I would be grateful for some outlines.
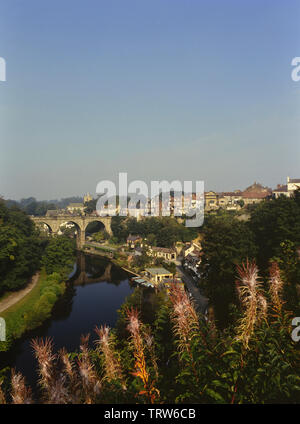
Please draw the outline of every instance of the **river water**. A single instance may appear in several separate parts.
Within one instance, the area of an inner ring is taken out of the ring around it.
[[[69,352],[78,350],[81,335],[90,333],[92,343],[96,336],[94,332],[95,325],[107,324],[112,328],[115,324],[118,316],[117,311],[133,290],[128,274],[105,258],[79,253],[71,275],[65,294],[55,305],[51,318],[36,330],[29,332],[16,342],[11,351],[0,356],[1,367],[6,366],[14,367],[26,377],[26,382],[35,388],[37,379],[36,369],[37,363],[32,351],[31,342],[32,337],[53,337],[55,351],[63,347]]]

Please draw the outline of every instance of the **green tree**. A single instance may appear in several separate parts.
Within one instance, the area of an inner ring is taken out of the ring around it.
[[[265,201],[259,204],[256,209],[252,211],[249,225],[255,237],[255,242],[258,248],[257,257],[257,261],[262,273],[266,274],[269,266],[269,262],[272,257],[280,255],[281,247],[282,242],[290,241],[296,245],[296,247],[300,245],[300,208],[299,193],[296,193],[295,197],[289,198],[283,196],[276,199]]]
[[[108,233],[104,230],[105,231],[99,231],[93,234],[92,237],[94,241],[98,242],[102,242],[109,239],[109,237],[110,237]]]
[[[60,272],[63,268],[65,274],[72,269],[70,268],[74,262],[75,248],[75,241],[65,236],[55,236],[51,238],[45,250],[45,253],[42,260],[46,270],[47,274],[51,274],[54,272]]]
[[[113,216],[111,222],[111,227],[114,237],[116,237],[119,242],[125,242],[129,232],[126,225],[126,218],[124,217],[117,216]]]
[[[18,290],[27,284],[28,280],[36,271],[39,267],[42,248],[42,243],[39,238],[38,232],[35,227],[34,224],[24,212],[15,207],[8,209],[5,205],[3,201],[0,201],[0,273],[1,277],[0,284],[0,295],[7,290]]]
[[[85,213],[89,214],[95,211],[96,209],[97,199],[94,199],[89,201],[84,204],[85,208],[85,210],[84,208]]]
[[[202,243],[203,255],[200,268],[202,275],[202,281],[205,282],[207,294],[212,300],[216,308],[216,315],[219,322],[225,324],[229,316],[229,304],[235,300],[235,292],[233,283],[236,273],[236,266],[248,259],[254,259],[256,255],[256,246],[254,240],[254,236],[247,223],[238,220],[229,214],[223,213],[224,214],[207,217],[202,231],[203,239]]]

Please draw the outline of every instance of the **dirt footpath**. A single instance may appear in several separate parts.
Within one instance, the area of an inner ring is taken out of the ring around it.
[[[17,292],[11,294],[0,302],[0,313],[4,311],[16,303],[29,293],[35,286],[37,284],[39,277],[39,273],[38,271],[31,279],[31,281],[28,286],[27,286],[23,289]]]

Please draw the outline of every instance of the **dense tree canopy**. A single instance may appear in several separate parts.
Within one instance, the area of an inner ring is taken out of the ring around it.
[[[300,274],[300,266],[298,250],[300,245],[300,193],[296,192],[294,198],[281,197],[277,199],[269,199],[257,205],[251,211],[250,219],[244,222],[225,212],[212,216],[208,216],[201,231],[203,236],[203,241],[202,245],[204,254],[201,266],[202,274],[202,281],[206,288],[208,295],[216,305],[222,305],[217,310],[222,309],[224,314],[222,320],[228,313],[227,305],[235,299],[234,283],[235,279],[235,266],[247,259],[255,259],[261,270],[261,276],[265,277],[268,273],[272,261],[276,261],[279,265],[283,277],[286,282],[286,299],[290,306],[297,297],[296,292]]]
[[[236,277],[236,266],[249,259],[255,258],[257,249],[254,241],[254,237],[247,223],[240,221],[235,217],[230,214],[223,213],[219,215],[207,217],[202,231],[203,239],[202,243],[203,255],[201,266],[202,277],[201,280],[206,287],[207,294],[214,304],[216,311],[217,319],[225,324],[229,314],[229,305],[235,298],[235,289],[234,284]]]
[[[236,266],[240,264],[243,260],[254,258],[256,253],[256,247],[254,243],[254,237],[246,222],[238,221],[235,217],[226,215],[220,216],[212,216],[207,218],[202,233],[204,237],[202,245],[204,256],[202,269],[208,277],[211,284],[216,285],[232,284],[236,271]]]
[[[15,207],[8,209],[5,205],[3,201],[0,201],[0,273],[1,277],[0,284],[0,294],[8,290],[16,290],[26,285],[28,278],[38,269],[39,265],[42,248],[40,239],[33,223],[24,212]]]
[[[300,245],[300,193],[298,192],[295,197],[289,198],[283,196],[269,201],[263,202],[258,205],[256,209],[252,211],[249,223],[251,229],[255,237],[255,242],[258,248],[257,261],[262,271],[266,272],[271,258],[281,253],[281,243],[287,241],[293,242],[295,249]]]
[[[178,241],[187,242],[197,237],[197,230],[193,228],[189,228],[184,225],[179,223],[176,219],[169,217],[150,217],[137,221],[134,217],[127,218],[115,216],[112,220],[112,230],[115,237],[121,242],[125,241],[129,234],[138,234],[147,239],[150,244],[165,247],[171,247]]]
[[[59,236],[49,240],[40,237],[39,233],[31,219],[22,211],[16,207],[7,208],[4,201],[0,201],[0,273],[1,277],[0,284],[0,295],[9,290],[17,290],[23,287],[28,283],[28,279],[39,269],[42,263],[45,265],[47,273],[60,272],[62,268],[66,267],[74,261],[74,240],[64,236]],[[48,244],[44,252],[45,245]],[[42,255],[44,259],[41,261]]]
[[[74,262],[75,246],[75,240],[65,236],[56,236],[51,238],[45,250],[42,262],[45,267],[47,274],[51,274],[54,272],[63,272],[62,270],[68,271]]]

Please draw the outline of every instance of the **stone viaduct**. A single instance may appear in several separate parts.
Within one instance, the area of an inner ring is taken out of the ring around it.
[[[56,215],[58,216],[53,216],[31,217],[31,219],[38,225],[46,224],[52,234],[57,234],[61,225],[67,223],[71,223],[75,225],[77,230],[77,239],[76,237],[77,244],[77,248],[80,249],[85,245],[85,239],[86,229],[89,224],[93,222],[99,222],[103,224],[107,232],[112,236],[111,223],[111,217],[89,216],[90,215],[84,216]]]
[[[74,286],[79,285],[96,283],[104,281],[111,281],[111,273],[112,263],[108,262],[105,268],[105,270],[101,277],[95,277],[93,278],[89,277],[86,271],[85,255],[80,253],[80,255],[77,259],[77,268],[79,272],[79,274],[75,281],[73,282]]]

